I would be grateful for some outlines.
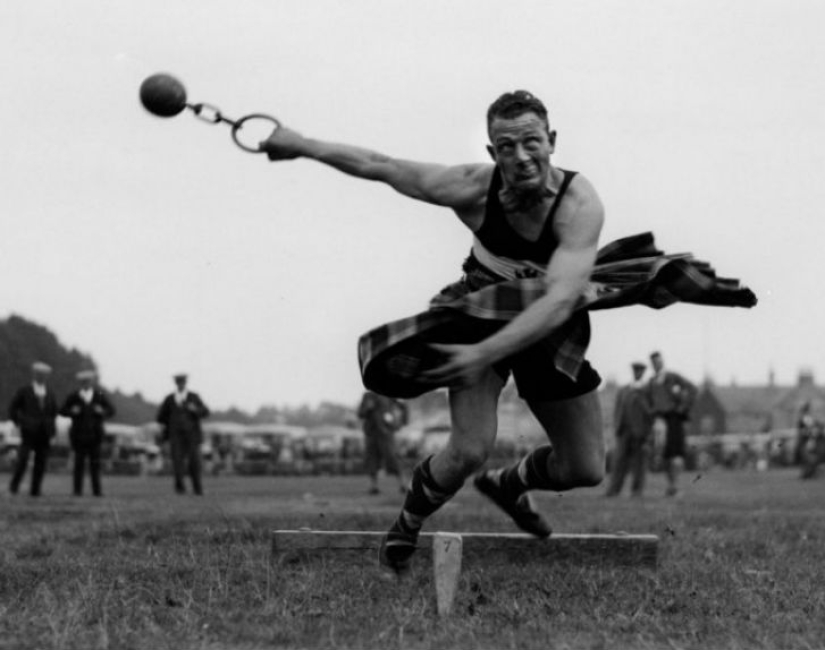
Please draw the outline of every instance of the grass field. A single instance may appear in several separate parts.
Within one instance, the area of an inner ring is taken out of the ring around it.
[[[420,557],[409,579],[399,586],[381,577],[373,553],[320,554],[308,559],[271,556],[270,531],[281,528],[381,530],[391,522],[402,500],[388,480],[383,496],[367,496],[364,477],[217,477],[208,479],[206,497],[174,496],[169,477],[105,477],[103,499],[68,497],[69,476],[48,475],[42,499],[1,497],[0,513],[0,648],[138,648],[519,648],[825,648],[825,479],[802,482],[795,472],[774,470],[766,473],[717,471],[685,477],[685,494],[680,500],[663,499],[661,476],[653,475],[645,499],[603,499],[600,488],[538,498],[560,533],[651,532],[661,537],[659,568],[654,571],[609,566],[550,565],[527,557],[466,557],[452,617],[436,617],[429,558]],[[509,522],[468,487],[426,526],[428,531],[513,531]]]

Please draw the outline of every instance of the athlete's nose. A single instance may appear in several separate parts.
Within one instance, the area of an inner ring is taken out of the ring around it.
[[[525,148],[519,143],[516,147],[515,153],[517,160],[522,162],[527,161],[530,159],[528,154]]]

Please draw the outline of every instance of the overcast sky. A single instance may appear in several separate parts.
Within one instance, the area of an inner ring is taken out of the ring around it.
[[[488,104],[502,92],[524,87],[545,100],[558,136],[555,164],[580,171],[593,182],[607,208],[603,242],[650,229],[667,251],[690,251],[752,287],[761,302],[752,310],[677,305],[659,312],[642,307],[596,313],[590,359],[605,378],[628,379],[630,362],[660,348],[669,366],[696,380],[763,384],[772,368],[779,382],[792,384],[803,366],[825,380],[824,309],[820,286],[825,230],[824,4],[815,0],[551,1],[222,1],[31,0],[0,3],[2,253],[0,259],[0,317],[16,313],[51,328],[65,345],[93,355],[106,386],[159,399],[172,387],[171,373],[189,371],[193,387],[215,408],[358,400],[361,388],[356,358],[356,338],[372,326],[421,311],[438,288],[457,278],[472,238],[451,212],[404,198],[383,186],[354,179],[309,161],[274,164],[233,147],[227,127],[197,121],[190,112],[165,120],[148,115],[138,103],[138,86],[152,72],[172,72],[185,83],[190,101],[215,103],[228,117],[266,111],[307,135],[357,144],[406,158],[451,164],[486,161],[484,115]]]

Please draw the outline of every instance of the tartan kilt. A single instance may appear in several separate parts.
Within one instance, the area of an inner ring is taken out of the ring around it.
[[[490,279],[480,288],[468,291],[468,282],[458,282],[445,288],[431,301],[429,310],[372,329],[360,337],[358,344],[359,363],[365,387],[380,394],[401,399],[415,397],[443,386],[421,380],[421,373],[439,366],[445,361],[444,355],[431,348],[432,343],[472,344],[489,337],[545,293],[544,278],[536,277],[502,281]],[[599,250],[591,279],[577,309],[591,311],[641,304],[658,310],[678,302],[717,306],[753,307],[757,301],[753,292],[734,279],[718,277],[710,264],[696,259],[690,253],[666,254],[656,248],[652,233],[647,232],[611,242]],[[537,345],[550,346],[554,352],[554,363],[558,370],[575,380],[582,365],[589,340],[587,321],[575,315]]]

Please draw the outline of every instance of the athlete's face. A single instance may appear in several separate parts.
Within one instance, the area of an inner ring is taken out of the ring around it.
[[[546,186],[550,170],[550,156],[554,151],[556,132],[549,131],[548,124],[540,117],[531,111],[512,118],[495,118],[490,125],[489,132],[491,144],[487,146],[489,153],[500,169],[506,187],[525,192],[536,191]]]

